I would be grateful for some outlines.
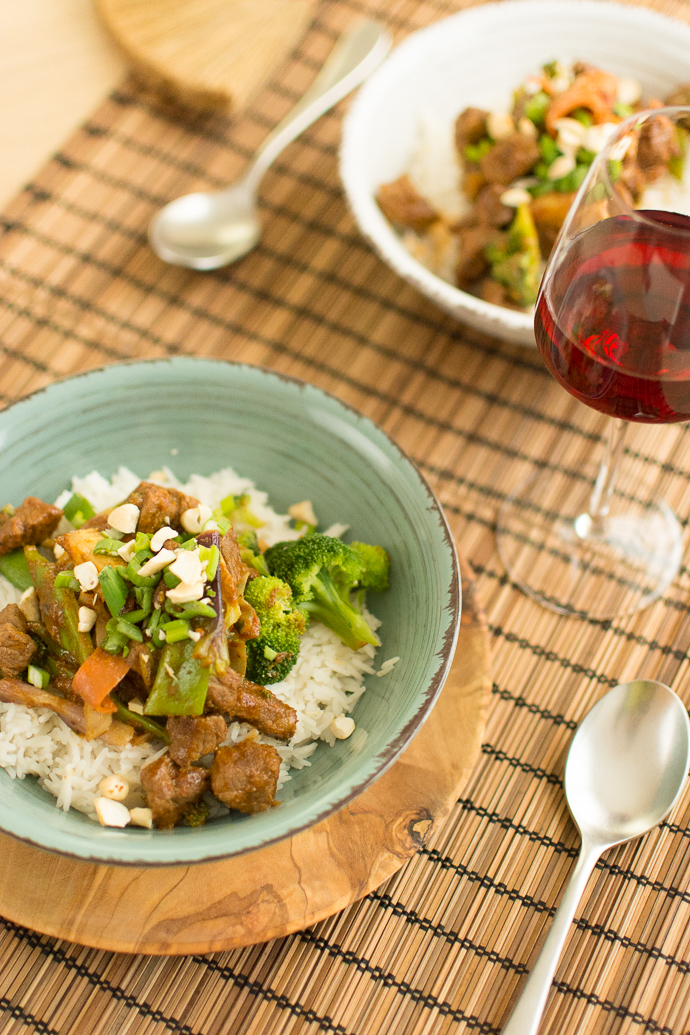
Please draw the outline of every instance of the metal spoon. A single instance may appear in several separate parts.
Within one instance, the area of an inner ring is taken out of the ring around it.
[[[690,722],[685,707],[673,691],[659,681],[639,680],[616,686],[599,701],[587,715],[573,738],[566,764],[565,789],[570,810],[582,837],[580,856],[554,918],[544,946],[503,1031],[503,1035],[536,1035],[559,958],[582,894],[597,861],[604,851],[646,833],[660,822],[674,806],[684,786],[690,762]]]
[[[366,21],[357,24],[341,35],[311,87],[289,114],[267,137],[244,176],[233,185],[219,192],[196,192],[181,197],[168,204],[157,213],[149,227],[149,241],[155,252],[165,261],[199,270],[214,269],[237,260],[257,244],[262,230],[257,211],[256,197],[261,177],[283,149],[317,119],[363,81],[381,62],[390,50],[390,36],[376,22]]]

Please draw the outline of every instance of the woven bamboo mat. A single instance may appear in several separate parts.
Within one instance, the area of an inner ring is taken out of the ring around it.
[[[341,112],[327,114],[283,155],[266,178],[262,204],[267,232],[258,248],[234,268],[199,275],[160,264],[145,245],[144,230],[155,208],[181,192],[226,183],[309,83],[340,29],[362,11],[386,18],[398,37],[461,6],[437,0],[326,0],[299,51],[239,121],[189,125],[147,104],[129,83],[112,95],[9,207],[0,241],[0,388],[7,402],[55,378],[120,359],[190,353],[262,364],[314,382],[373,417],[418,461],[443,502],[460,546],[474,568],[494,639],[495,693],[481,761],[454,813],[433,841],[379,891],[315,928],[280,941],[230,953],[174,959],[126,956],[81,948],[0,921],[0,1035],[89,1033],[204,1035],[330,1032],[345,1035],[498,1032],[511,995],[533,961],[575,857],[578,843],[560,785],[565,754],[576,723],[607,688],[637,675],[662,679],[689,703],[690,577],[686,566],[665,599],[639,616],[611,623],[580,622],[544,611],[509,585],[497,557],[494,534],[497,507],[518,480],[537,466],[580,476],[601,440],[603,420],[567,396],[546,373],[536,353],[469,335],[391,273],[359,238],[340,192],[336,161]],[[543,1030],[550,1033],[687,1032],[690,1021],[690,793],[667,823],[644,839],[611,853],[599,864],[569,940]],[[685,524],[690,507],[690,440],[684,427],[634,427],[628,447],[629,493],[659,485]]]

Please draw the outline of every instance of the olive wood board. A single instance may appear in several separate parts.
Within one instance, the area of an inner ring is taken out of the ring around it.
[[[236,112],[244,108],[299,43],[313,15],[316,0],[96,0],[98,12],[140,83],[163,102],[204,111]]]
[[[191,866],[142,868],[98,865],[46,852],[1,834],[0,914],[15,922],[54,937],[110,951],[166,955],[206,953],[232,949],[280,937],[305,928],[345,908],[380,885],[421,848],[446,817],[462,791],[477,758],[486,721],[491,689],[490,651],[486,622],[467,563],[461,558],[462,612],[457,648],[445,686],[426,723],[395,763],[369,788],[348,805],[310,829],[261,850],[225,860]]]

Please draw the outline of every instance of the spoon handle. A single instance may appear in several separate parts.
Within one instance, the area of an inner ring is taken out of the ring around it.
[[[390,35],[374,21],[363,21],[356,24],[341,35],[310,88],[291,111],[268,136],[257,153],[251,168],[245,176],[249,184],[254,189],[263,174],[282,150],[311,124],[369,76],[389,52],[391,45]]]
[[[547,938],[506,1025],[501,1035],[536,1035],[549,994],[553,978],[567,937],[579,903],[590,875],[604,849],[599,846],[588,847],[583,840],[579,857],[552,922]]]

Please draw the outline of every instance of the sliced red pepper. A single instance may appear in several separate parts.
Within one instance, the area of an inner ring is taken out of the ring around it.
[[[79,696],[95,710],[104,713],[114,713],[118,708],[109,695],[129,671],[129,665],[123,657],[110,654],[99,647],[80,666],[73,679],[72,688]]]

